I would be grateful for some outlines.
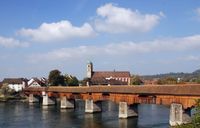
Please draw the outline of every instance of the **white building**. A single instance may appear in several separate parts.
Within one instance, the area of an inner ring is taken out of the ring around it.
[[[27,79],[21,78],[5,78],[2,82],[2,83],[7,84],[9,85],[7,86],[17,92],[22,91],[27,85]]]

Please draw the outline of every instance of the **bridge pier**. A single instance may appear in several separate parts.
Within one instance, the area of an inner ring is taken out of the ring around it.
[[[183,110],[182,104],[174,103],[172,103],[170,107],[170,118],[169,120],[170,126],[174,126],[184,124],[191,123],[191,118],[188,114],[184,113],[184,108]]]
[[[88,113],[101,112],[101,106],[100,108],[99,104],[95,103],[92,99],[86,99],[85,104],[85,112]]]
[[[48,98],[48,94],[45,93],[47,92],[42,92],[43,98],[43,100],[42,105],[45,106],[50,105],[54,105],[55,103],[55,101],[49,97]]]
[[[137,117],[138,115],[135,110],[128,105],[127,102],[119,102],[119,116],[118,114],[119,118],[126,118],[133,117]],[[137,106],[136,107],[137,109]]]
[[[32,103],[39,102],[39,99],[34,96],[33,94],[29,94],[29,103]]]
[[[75,104],[74,106],[74,100],[69,100],[65,97],[61,97],[61,99],[60,104],[61,102],[60,107],[63,108],[74,108]]]

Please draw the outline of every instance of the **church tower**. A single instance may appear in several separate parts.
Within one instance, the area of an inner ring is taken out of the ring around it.
[[[93,66],[92,62],[88,62],[87,65],[87,78],[91,78],[92,76],[93,70]]]

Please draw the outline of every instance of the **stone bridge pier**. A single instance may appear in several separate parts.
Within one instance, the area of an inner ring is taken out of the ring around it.
[[[29,94],[29,99],[28,97],[29,103],[34,103],[39,102],[39,97],[35,96],[33,95],[35,94]]]
[[[69,100],[65,97],[61,97],[60,104],[61,109],[62,108],[66,108],[73,109],[75,106],[75,100]]]
[[[136,104],[132,106],[128,105],[127,102],[119,102],[119,116],[118,114],[119,118],[123,118],[136,117],[138,116],[137,111],[137,104]]]
[[[174,103],[172,103],[170,107],[170,115],[169,122],[170,126],[174,126],[184,124],[191,123],[192,120],[191,119],[190,114],[185,112],[183,108],[182,104]]]
[[[42,104],[43,106],[54,105],[56,103],[55,99],[50,98],[47,93],[43,91],[42,93],[43,99]]]
[[[96,101],[95,103],[92,99],[86,99],[85,102],[85,112],[88,113],[101,112],[101,108],[100,103],[99,105]]]

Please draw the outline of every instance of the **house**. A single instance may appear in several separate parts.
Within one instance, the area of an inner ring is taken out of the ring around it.
[[[28,86],[26,87],[37,87],[46,86],[47,85],[47,81],[46,78],[40,78],[42,79],[35,78],[33,78],[28,81]]]
[[[48,79],[47,79],[43,77],[39,79],[41,80],[40,81],[44,84],[45,84],[46,87],[48,84]]]
[[[21,91],[27,86],[27,82],[28,80],[24,78],[6,78],[1,82],[4,84],[8,84],[8,87],[16,91],[17,92]]]
[[[130,81],[131,77],[130,72],[126,71],[93,71],[93,65],[90,61],[87,65],[87,78],[91,79],[90,80],[90,84],[93,85],[130,85]]]

